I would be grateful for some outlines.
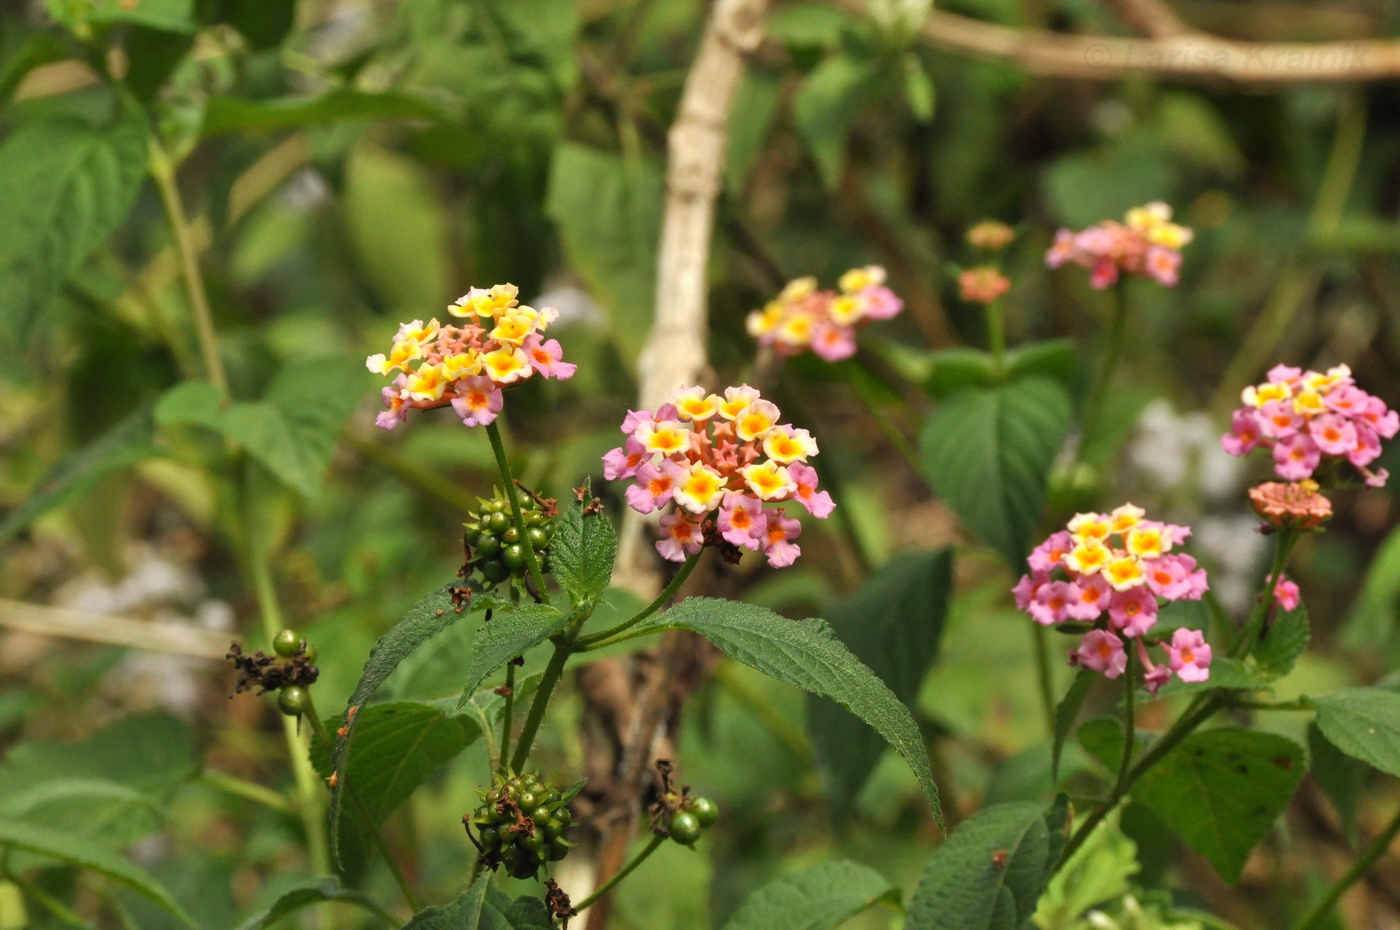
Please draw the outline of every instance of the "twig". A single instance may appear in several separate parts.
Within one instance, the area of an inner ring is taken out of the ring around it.
[[[42,635],[67,638],[205,659],[222,661],[228,649],[229,636],[189,625],[168,622],[146,621],[0,599],[0,628]]]
[[[1185,22],[1165,3],[1160,0],[1105,0],[1105,4],[1112,9],[1119,18],[1141,34],[1150,38],[1160,39],[1200,33]]]

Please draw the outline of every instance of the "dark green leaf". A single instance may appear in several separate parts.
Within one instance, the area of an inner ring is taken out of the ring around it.
[[[87,23],[130,23],[173,32],[193,32],[196,26],[193,18],[194,0],[93,0],[76,4],[68,0],[46,0],[49,11],[55,20],[72,27]]]
[[[651,161],[608,154],[575,143],[563,143],[555,149],[549,182],[546,212],[558,227],[570,265],[582,276],[595,298],[609,311],[614,337],[629,356],[635,358],[646,338],[653,311],[657,243],[659,239],[664,186],[660,169]]]
[[[1400,693],[1374,688],[1345,688],[1312,699],[1317,711],[1316,721],[1323,734],[1341,751],[1391,775],[1400,775]]]
[[[357,715],[356,741],[341,767],[356,797],[350,802],[357,812],[360,807],[376,827],[382,825],[393,811],[430,775],[465,749],[480,732],[476,725],[462,718],[448,715],[439,707],[426,703],[396,702],[366,706]],[[313,747],[313,757],[317,769],[323,777],[331,775],[329,748],[317,740]],[[334,718],[327,728],[333,730],[340,725]],[[357,817],[351,819],[357,829],[362,827]]]
[[[952,587],[952,552],[948,550],[903,555],[877,571],[856,594],[832,606],[827,612],[829,623],[839,639],[890,688],[896,698],[908,706],[916,702],[924,678],[937,655]],[[807,700],[807,727],[834,811],[842,819],[878,763],[884,740],[870,726],[832,700],[812,695]]]
[[[724,925],[724,930],[832,930],[880,900],[887,898],[897,901],[899,893],[883,876],[866,866],[848,861],[838,861],[815,866],[770,882],[751,895]]]
[[[560,519],[550,545],[550,559],[555,577],[568,593],[576,615],[591,610],[598,598],[609,585],[617,549],[616,533],[609,517],[600,509],[586,513],[592,502],[591,484],[585,481],[583,500],[569,507]]]
[[[1376,644],[1389,642],[1393,636],[1398,615],[1397,604],[1400,600],[1400,526],[1391,531],[1379,548],[1366,571],[1361,590],[1355,600],[1343,628],[1342,641],[1352,649],[1369,651],[1375,648]]]
[[[160,426],[198,425],[215,431],[219,431],[222,412],[222,399],[217,387],[206,381],[186,381],[171,388],[162,395],[155,405],[154,412],[155,423]]]
[[[1370,769],[1361,761],[1343,753],[1327,739],[1314,721],[1308,725],[1307,735],[1311,774],[1336,809],[1344,834],[1354,842],[1356,837],[1356,814]]]
[[[942,815],[922,736],[908,709],[869,668],[850,653],[822,619],[791,621],[771,611],[751,605],[710,598],[689,598],[665,613],[634,627],[634,635],[669,629],[687,629],[704,636],[732,658],[781,681],[837,701],[873,727],[904,757],[918,778],[941,826]]]
[[[196,926],[164,887],[148,872],[130,862],[123,856],[69,832],[0,818],[0,845],[54,859],[101,874],[150,900],[188,926]]]
[[[1251,654],[1261,672],[1272,678],[1282,677],[1292,670],[1298,658],[1307,647],[1310,639],[1310,629],[1309,616],[1305,606],[1300,603],[1296,610],[1278,613],[1270,627],[1260,638]]]
[[[23,45],[7,58],[0,70],[0,109],[8,106],[15,91],[27,75],[35,68],[58,61],[74,57],[74,50],[63,37],[53,32],[36,32],[27,37]]]
[[[968,387],[990,387],[996,383],[996,375],[992,355],[976,348],[958,347],[935,352],[931,358],[931,369],[925,381],[925,387],[931,395],[938,399],[944,399]]]
[[[1074,385],[1079,365],[1080,349],[1072,339],[1057,339],[1028,344],[1009,351],[1006,356],[1007,372],[1014,378],[1041,375],[1058,381],[1068,389]]]
[[[935,86],[932,79],[916,54],[912,52],[905,54],[902,64],[905,94],[914,115],[921,122],[926,123],[932,120],[935,112],[936,96]]]
[[[1063,813],[1039,803],[1021,802],[986,807],[955,829],[930,860],[907,911],[905,930],[1019,930],[1029,919],[1058,857],[1058,844],[1052,841],[1052,833],[1063,833]]]
[[[1188,843],[1205,856],[1228,883],[1237,881],[1249,852],[1268,834],[1278,816],[1290,800],[1306,768],[1302,747],[1276,734],[1236,729],[1221,729],[1191,734],[1144,775],[1132,790],[1132,796],[1158,813]]]
[[[391,925],[397,924],[396,920],[366,895],[358,891],[342,887],[339,879],[334,877],[309,879],[286,891],[270,906],[259,911],[239,925],[237,930],[260,930],[273,925],[283,918],[304,908],[320,903],[333,901],[354,904],[372,913],[382,921]]]
[[[1042,509],[1048,475],[1071,422],[1071,407],[1068,394],[1058,382],[1035,376],[987,388],[968,388],[945,400],[928,420],[922,434],[922,455],[927,476],[936,491],[972,531],[1001,554],[1015,571],[1021,569]]]
[[[261,51],[280,45],[295,23],[296,0],[221,0],[219,11],[220,20],[233,26],[244,38],[252,50]]]
[[[206,137],[230,133],[277,132],[336,122],[404,120],[442,120],[447,114],[430,102],[404,93],[391,91],[377,93],[339,88],[315,97],[282,99],[271,101],[252,101],[229,97],[214,97],[206,106],[201,132]]]
[[[25,530],[44,514],[83,493],[102,477],[124,469],[154,454],[151,408],[147,405],[139,409],[84,448],[62,459],[39,483],[19,507],[0,524],[0,541],[4,541]]]
[[[336,777],[331,794],[330,827],[332,853],[338,856],[338,833],[342,803],[346,782],[345,766],[358,723],[359,714],[365,703],[407,655],[458,619],[448,588],[442,588],[421,599],[398,624],[380,638],[371,650],[360,679],[348,702],[344,735],[339,738],[332,752],[331,767]]]
[[[542,903],[535,899],[523,897],[510,904],[507,897],[491,884],[492,872],[483,872],[470,888],[449,905],[428,908],[416,914],[402,930],[548,930],[549,924],[540,922]]]
[[[861,108],[874,99],[885,75],[879,63],[873,60],[857,58],[845,52],[839,52],[828,57],[809,75],[799,91],[794,106],[794,116],[798,127],[812,152],[827,188],[834,190],[839,184],[845,161],[845,145],[849,130]]]
[[[24,124],[0,145],[0,225],[0,331],[14,342],[26,341],[61,285],[112,234],[130,210],[146,173],[147,145],[144,119],[135,106],[126,106],[117,122],[104,129],[72,116],[57,116]]]
[[[319,492],[340,433],[366,392],[370,382],[363,364],[347,358],[320,358],[289,364],[279,371],[269,387],[263,400],[279,410],[291,434],[294,451],[293,460],[296,470],[285,479],[289,485],[310,497]],[[314,383],[317,387],[315,402],[308,402],[307,385]]]
[[[174,71],[192,48],[195,40],[195,32],[174,32],[134,24],[126,32],[124,48],[130,65],[122,83],[136,98],[144,103],[153,101]]]
[[[1081,668],[1066,694],[1056,708],[1054,726],[1052,754],[1052,778],[1058,778],[1060,760],[1065,743],[1074,729],[1075,724],[1087,696],[1100,676],[1089,669]]]
[[[458,703],[459,708],[466,704],[490,675],[510,661],[543,642],[562,630],[568,624],[568,617],[548,605],[537,604],[507,611],[497,612],[490,621],[481,625],[473,644],[473,654],[462,696]]]

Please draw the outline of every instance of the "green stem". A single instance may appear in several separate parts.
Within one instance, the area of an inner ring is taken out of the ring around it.
[[[994,371],[998,379],[1004,378],[1006,373],[1005,360],[1005,329],[1004,314],[999,299],[986,304],[986,315],[989,343],[993,360]]]
[[[1345,891],[1366,875],[1372,866],[1386,854],[1391,844],[1400,832],[1400,811],[1394,817],[1385,828],[1368,846],[1353,865],[1342,877],[1296,926],[1296,930],[1311,930],[1322,923]]]
[[[516,675],[516,665],[513,661],[507,664],[503,712],[501,725],[502,729],[498,765],[500,774],[505,778],[507,762],[510,757],[509,752],[510,737],[513,724],[514,691]]]
[[[1238,658],[1246,658],[1257,642],[1263,630],[1264,622],[1273,606],[1275,590],[1283,574],[1289,557],[1299,537],[1298,530],[1282,529],[1278,534],[1273,558],[1269,573],[1266,577],[1263,591],[1259,596],[1240,634],[1240,638],[1230,653]]]
[[[875,396],[862,372],[856,371],[851,379],[856,393],[887,440],[906,461],[916,474],[923,476],[923,467],[918,452],[910,441],[888,415]]]
[[[1056,703],[1053,691],[1052,671],[1049,654],[1049,644],[1047,628],[1038,623],[1032,623],[1032,650],[1035,658],[1039,696],[1049,732],[1053,735],[1055,731],[1056,719]]]
[[[353,784],[347,783],[346,791],[364,830],[380,853],[412,912],[417,913],[421,908],[396,858],[391,851]],[[313,731],[329,751],[334,744],[315,706],[308,689],[307,708],[304,717],[308,719]]]
[[[1136,745],[1135,693],[1136,691],[1135,674],[1136,657],[1133,649],[1129,647],[1126,651],[1127,662],[1123,677],[1125,684],[1125,723],[1124,740],[1116,782],[1111,795],[1120,797],[1126,793],[1126,786]]]
[[[1109,340],[1098,377],[1084,407],[1080,445],[1080,458],[1097,432],[1103,411],[1103,407],[1123,351],[1129,315],[1124,294],[1124,285],[1120,282],[1114,292],[1111,316]]]
[[[582,911],[597,901],[628,876],[643,862],[667,839],[663,835],[654,835],[647,845],[625,866],[592,893],[574,906],[576,910]]]
[[[81,930],[93,930],[93,925],[84,920],[64,904],[33,883],[20,883],[23,891],[37,902],[56,919],[69,926],[75,927]]]
[[[197,777],[195,782],[206,787],[261,804],[284,814],[294,813],[292,806],[282,794],[266,787],[225,774],[206,770]]]
[[[519,536],[530,577],[536,588],[536,598],[543,603],[548,603],[548,596],[537,556],[527,539],[527,527],[525,523],[519,495],[497,423],[493,421],[485,426],[497,464],[506,487],[507,496],[511,506],[514,524]]]
[[[594,645],[624,632],[653,615],[668,602],[689,576],[699,562],[704,549],[688,557],[682,567],[655,599],[645,608],[631,618],[605,631],[580,638],[577,644],[582,651]]]
[[[149,170],[156,184],[171,229],[195,323],[206,375],[224,398],[229,395],[229,385],[219,350],[213,317],[199,265],[193,233],[184,210],[175,175],[175,169],[159,140],[153,136],[149,140]]]
[[[553,691],[560,679],[568,659],[575,650],[574,644],[565,640],[557,643],[542,677],[510,763],[510,771],[518,774],[522,772]]]

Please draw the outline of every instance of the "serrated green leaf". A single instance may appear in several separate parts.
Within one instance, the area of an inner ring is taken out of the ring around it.
[[[72,27],[89,23],[131,23],[172,32],[192,32],[196,27],[194,19],[194,0],[46,0],[47,8],[56,21]]]
[[[641,635],[667,629],[687,629],[704,636],[732,658],[776,679],[839,702],[877,730],[904,758],[916,774],[941,826],[942,813],[922,736],[907,707],[890,691],[889,687],[842,644],[823,620],[791,621],[771,611],[751,605],[711,598],[689,598],[665,613],[639,624],[631,635]]]
[[[636,358],[646,337],[653,312],[657,244],[659,239],[664,186],[660,168],[651,161],[608,154],[572,142],[555,147],[549,182],[546,211],[559,230],[570,265],[585,280],[592,295],[609,312],[614,338],[630,358]]]
[[[1021,569],[1044,503],[1048,474],[1070,425],[1071,411],[1069,396],[1059,383],[1038,375],[987,388],[968,388],[944,400],[925,425],[922,436],[922,459],[931,485],[974,533],[998,552],[1016,571]]]
[[[146,404],[84,448],[65,457],[44,476],[19,507],[12,511],[0,525],[0,541],[5,541],[22,532],[45,514],[83,493],[102,477],[127,468],[155,453],[151,408]]]
[[[333,901],[354,904],[368,911],[385,923],[394,925],[398,922],[370,898],[361,892],[343,887],[336,876],[316,879],[309,879],[286,891],[272,904],[252,915],[238,926],[237,930],[262,930],[297,911],[316,904]]]
[[[585,481],[583,499],[569,507],[559,520],[549,550],[553,574],[569,595],[576,615],[590,610],[609,585],[617,550],[616,532],[609,517],[601,509],[585,514],[592,501],[591,484]]]
[[[837,52],[824,60],[805,80],[794,103],[794,117],[799,130],[810,148],[827,188],[833,191],[839,184],[845,162],[845,143],[850,128],[861,108],[872,101],[880,88],[885,71],[876,60],[856,57],[846,52]]]
[[[165,888],[147,871],[133,864],[121,855],[66,831],[0,818],[0,845],[61,861],[103,875],[148,899],[189,927],[197,927]]]
[[[366,706],[357,715],[356,740],[343,764],[343,771],[373,827],[378,827],[434,772],[462,752],[480,733],[480,729],[466,718],[450,716],[441,708],[432,704],[415,702],[396,702]],[[312,753],[315,766],[323,778],[331,774],[329,747],[314,739]],[[341,724],[333,718],[327,728],[332,731]],[[356,828],[363,826],[354,820]]]
[[[1370,769],[1365,763],[1342,752],[1325,736],[1315,721],[1308,724],[1307,743],[1311,775],[1327,796],[1337,813],[1343,833],[1354,843],[1356,838],[1356,814]]]
[[[1072,732],[1086,698],[1099,677],[1098,673],[1082,667],[1078,672],[1075,679],[1056,708],[1055,715],[1052,751],[1052,779],[1058,779],[1059,765],[1064,745]]]
[[[1312,699],[1317,712],[1316,723],[1328,740],[1341,751],[1391,775],[1400,775],[1400,693],[1376,688],[1345,688]]]
[[[370,652],[360,679],[348,702],[344,735],[338,739],[331,756],[331,768],[335,774],[334,785],[331,790],[330,821],[330,835],[332,854],[338,857],[338,837],[343,797],[347,781],[345,767],[358,724],[360,712],[366,702],[406,656],[459,618],[448,589],[444,587],[433,592],[422,599],[389,631],[379,638]]]
[[[1281,677],[1291,672],[1298,658],[1307,647],[1310,640],[1310,627],[1309,616],[1305,606],[1301,603],[1294,611],[1279,612],[1270,628],[1262,634],[1251,653],[1259,670],[1272,678]]]
[[[903,704],[912,706],[938,651],[952,587],[952,554],[950,550],[904,554],[874,573],[858,593],[831,606],[826,615],[832,629],[851,652],[877,675]],[[807,703],[807,727],[835,814],[842,820],[877,764],[884,744],[880,734],[834,701],[810,694]]]
[[[201,131],[204,138],[232,133],[277,132],[337,122],[403,120],[442,120],[449,114],[424,99],[396,91],[368,92],[345,88],[338,88],[321,95],[301,98],[285,98],[269,101],[254,101],[230,97],[213,97],[206,106]]]
[[[930,860],[907,910],[905,930],[1019,930],[1031,916],[1057,858],[1050,833],[1062,830],[1063,818],[1052,824],[1045,804],[1022,802],[986,807],[955,829]]]
[[[925,388],[934,398],[942,400],[968,387],[990,387],[997,383],[994,361],[990,354],[982,350],[968,347],[957,347],[934,352],[929,359],[931,367],[924,383]]]
[[[1131,797],[1153,809],[1191,846],[1204,855],[1226,882],[1235,883],[1251,850],[1266,836],[1297,787],[1306,767],[1302,748],[1290,740],[1272,733],[1227,728],[1191,734],[1143,775],[1132,790]]]
[[[526,896],[509,903],[509,899],[491,884],[491,872],[483,872],[468,890],[449,905],[427,908],[417,914],[402,930],[548,930],[548,923],[538,923],[544,903]]]
[[[882,899],[898,900],[899,892],[883,876],[866,866],[848,861],[837,861],[823,864],[771,881],[754,892],[724,925],[724,930],[832,930]]]
[[[1076,380],[1080,357],[1080,347],[1071,339],[1057,339],[1027,344],[1006,352],[1006,369],[1013,379],[1039,375],[1058,381],[1068,389],[1072,388]]]
[[[462,696],[458,703],[459,708],[466,704],[490,675],[510,661],[543,642],[562,630],[570,620],[566,615],[546,605],[536,604],[508,611],[497,612],[490,621],[482,624],[473,643],[473,653]]]
[[[118,227],[131,209],[146,173],[147,144],[144,118],[135,106],[125,106],[115,124],[103,128],[71,116],[57,116],[23,124],[0,144],[0,217],[0,333],[16,344],[25,343],[60,287]]]

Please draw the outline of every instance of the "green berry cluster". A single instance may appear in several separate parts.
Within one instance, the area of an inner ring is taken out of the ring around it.
[[[273,649],[277,656],[289,660],[298,659],[308,665],[314,665],[318,657],[316,647],[293,630],[284,628],[275,635],[273,641]],[[279,690],[278,701],[279,708],[285,716],[298,717],[306,713],[310,706],[310,697],[307,688],[300,684],[293,683],[284,686]]]
[[[483,591],[513,578],[523,582],[527,574],[526,547],[533,549],[544,571],[549,547],[554,533],[556,518],[546,514],[540,503],[528,495],[522,495],[521,506],[526,529],[523,538],[514,523],[510,502],[499,487],[491,499],[479,499],[479,508],[465,523],[465,540],[468,554],[464,577],[474,573],[480,577]]]
[[[664,826],[666,834],[675,841],[686,846],[693,846],[705,830],[717,823],[719,815],[719,808],[712,800],[702,797],[691,798],[683,796],[669,800],[664,817]]]
[[[510,875],[517,878],[532,878],[545,863],[562,859],[573,845],[564,837],[573,820],[566,803],[572,798],[542,782],[536,774],[531,774],[500,780],[484,796],[484,804],[464,819],[469,835],[478,846],[481,863],[491,869],[503,866]]]

